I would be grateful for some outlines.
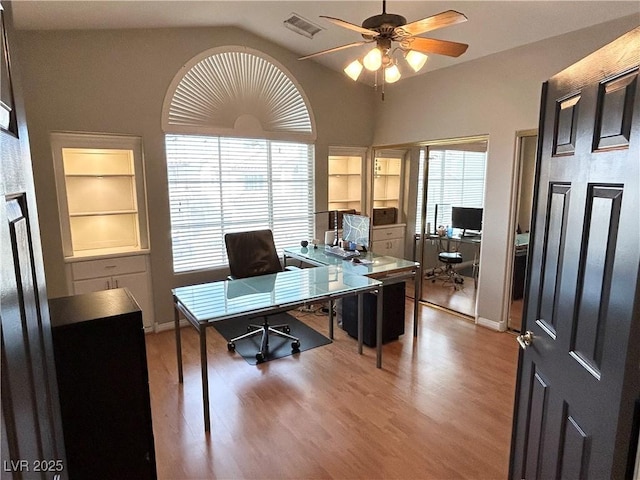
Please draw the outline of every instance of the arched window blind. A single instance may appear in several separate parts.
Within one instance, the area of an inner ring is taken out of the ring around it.
[[[314,163],[313,154],[314,124],[304,96],[290,75],[262,53],[239,47],[213,50],[193,60],[173,82],[168,92],[163,111],[171,220],[171,229],[174,273],[221,267],[227,264],[224,235],[229,232],[268,228],[272,230],[278,250],[313,236],[314,186]]]

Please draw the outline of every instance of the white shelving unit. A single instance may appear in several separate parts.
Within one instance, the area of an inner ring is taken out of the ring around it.
[[[330,150],[328,166],[328,210],[337,210],[354,209],[358,212],[362,212],[363,202],[363,167],[365,163],[366,155],[366,149],[352,148],[354,149],[331,147]]]
[[[53,133],[52,142],[64,254],[65,258],[91,257],[106,254],[148,250],[148,241],[145,191],[141,138],[135,137],[83,134]]]
[[[377,150],[373,159],[372,178],[372,209],[396,209],[395,223],[379,225],[375,224],[376,212],[371,212],[374,219],[374,225],[372,229],[372,250],[376,253],[395,257],[404,258],[406,224],[401,223],[403,207],[404,160],[406,152],[402,150],[390,150]]]
[[[64,258],[67,263],[68,290],[71,295],[127,286],[142,308],[145,327],[150,328],[153,324],[153,305],[151,299],[150,267],[148,258],[149,248],[143,155],[141,138],[132,136],[76,133],[53,133],[51,136]]]
[[[394,207],[400,210],[401,206],[401,200],[400,189],[402,178],[402,157],[381,156],[377,156],[374,161],[373,184],[373,204],[374,208]]]

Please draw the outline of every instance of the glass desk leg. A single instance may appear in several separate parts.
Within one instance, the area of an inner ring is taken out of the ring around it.
[[[200,324],[199,329],[200,343],[201,365],[202,386],[203,392],[204,427],[206,432],[210,432],[210,421],[209,400],[208,377],[208,368],[206,346],[206,326]]]
[[[357,332],[358,344],[358,353],[361,354],[363,353],[363,319],[364,299],[363,294],[359,292],[358,297]]]
[[[329,306],[329,310],[328,314],[329,320],[329,337],[332,341],[334,337],[334,301],[330,299]]]
[[[181,348],[181,338],[179,312],[177,306],[174,310],[174,327],[176,343],[177,362],[178,374],[179,383],[183,384],[183,370]]]
[[[377,292],[377,307],[376,330],[376,368],[382,368],[382,335],[383,313],[383,289],[384,288],[380,287]]]
[[[413,326],[413,333],[414,337],[418,337],[419,309],[420,304],[419,300],[422,290],[422,271],[420,266],[417,266],[415,273],[414,298]]]

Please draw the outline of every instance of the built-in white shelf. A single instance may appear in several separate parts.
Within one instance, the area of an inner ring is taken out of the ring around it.
[[[102,254],[102,250],[117,251],[139,251],[148,250],[148,237],[142,144],[140,137],[79,133],[53,133],[51,137],[53,152],[64,255],[68,259],[79,256],[85,257],[95,254]]]
[[[328,210],[347,210],[352,209],[360,213],[363,208],[363,167],[365,163],[366,155],[366,148],[361,148],[331,147],[328,162]]]

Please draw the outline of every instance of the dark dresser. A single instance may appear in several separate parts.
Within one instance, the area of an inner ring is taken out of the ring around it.
[[[67,471],[70,479],[156,479],[156,468],[145,343],[141,310],[128,290],[122,288],[53,299],[49,301],[53,341],[67,461]]]

